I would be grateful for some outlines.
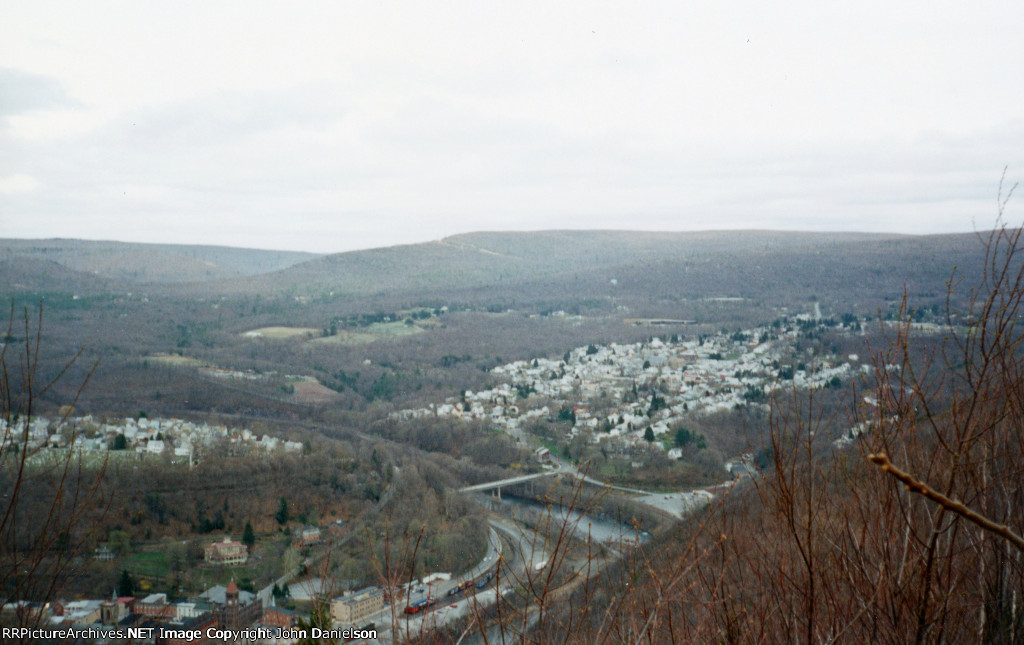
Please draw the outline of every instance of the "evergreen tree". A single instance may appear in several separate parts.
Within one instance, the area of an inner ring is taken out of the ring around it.
[[[668,408],[666,400],[662,397],[657,396],[657,394],[652,394],[651,403],[650,407],[647,413],[647,417],[653,417],[656,412],[661,409]]]
[[[132,596],[134,593],[134,582],[131,576],[127,570],[123,570],[118,585],[118,595],[123,597]]]
[[[250,550],[253,548],[255,541],[255,537],[253,529],[250,522],[247,521],[244,528],[242,539],[242,543],[246,545]]]
[[[280,500],[278,509],[275,515],[276,521],[281,525],[285,525],[289,519],[289,514],[287,501],[285,497],[281,497]]]
[[[299,645],[333,645],[339,642],[337,638],[329,638],[325,637],[315,638],[311,636],[313,628],[317,628],[325,632],[330,632],[333,625],[330,613],[330,603],[317,599],[314,603],[308,618],[299,618],[297,626],[305,635],[295,642]]]

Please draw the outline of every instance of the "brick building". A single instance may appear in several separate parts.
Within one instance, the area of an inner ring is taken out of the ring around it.
[[[209,602],[218,618],[219,624],[221,629],[236,630],[246,628],[261,620],[263,613],[262,601],[255,594],[245,591],[240,591],[233,579],[226,587],[217,585],[200,594],[200,598]]]
[[[358,591],[348,593],[331,601],[331,615],[333,619],[346,626],[359,626],[370,616],[384,609],[384,591],[376,587],[368,587]]]

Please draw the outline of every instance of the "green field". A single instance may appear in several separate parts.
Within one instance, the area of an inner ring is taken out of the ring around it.
[[[137,576],[142,576],[158,578],[164,578],[170,573],[170,566],[166,553],[153,551],[151,552],[144,552],[134,553],[124,559],[124,567]]]
[[[403,322],[388,322],[384,323],[373,323],[356,331],[347,331],[339,328],[337,335],[317,338],[312,341],[318,343],[334,343],[346,345],[358,345],[371,343],[380,340],[403,337],[420,333],[425,330],[416,325],[408,325]]]

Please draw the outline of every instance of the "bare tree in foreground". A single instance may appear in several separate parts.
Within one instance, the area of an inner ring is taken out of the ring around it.
[[[48,435],[59,431],[72,412],[75,401],[62,408],[62,416],[56,428],[43,432],[35,415],[37,402],[80,359],[81,351],[67,362],[54,378],[46,380],[40,378],[43,312],[41,306],[34,321],[26,308],[19,317],[12,307],[7,332],[0,353],[0,535],[0,600],[8,605],[0,619],[4,624],[22,627],[40,627],[45,617],[42,608],[59,594],[81,556],[92,542],[95,516],[102,514],[103,498],[101,484],[106,460],[88,466],[72,447],[76,435],[72,432],[67,450],[47,448]]]
[[[603,589],[574,633],[561,635],[560,642],[716,643],[1024,643],[1024,439],[1024,330],[1017,324],[1024,312],[1024,253],[1021,229],[1004,226],[1005,199],[1000,195],[997,229],[979,237],[986,254],[976,285],[965,292],[959,272],[950,279],[946,325],[935,336],[918,332],[906,298],[899,323],[882,330],[892,336],[887,348],[874,354],[874,373],[866,391],[851,390],[848,424],[866,429],[852,447],[835,448],[828,430],[843,412],[825,408],[817,393],[790,391],[774,400],[769,435],[769,468],[761,480],[737,489],[681,528],[619,588]]]

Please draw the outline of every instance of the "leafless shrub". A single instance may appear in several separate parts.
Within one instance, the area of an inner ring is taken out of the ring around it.
[[[34,321],[26,310],[18,317],[12,307],[4,345],[0,351],[0,419],[3,423],[0,439],[0,599],[10,604],[0,619],[6,624],[37,627],[45,620],[45,606],[59,593],[92,543],[97,516],[103,513],[103,494],[100,484],[106,464],[105,458],[99,465],[89,466],[73,448],[57,450],[41,447],[33,435],[35,404],[75,363],[80,353],[71,358],[56,376],[48,380],[40,379],[39,362],[43,340],[43,312],[41,306]],[[59,424],[65,423],[77,398],[65,406]],[[75,436],[73,432],[70,439],[73,447]],[[19,334],[24,338],[12,342]]]

